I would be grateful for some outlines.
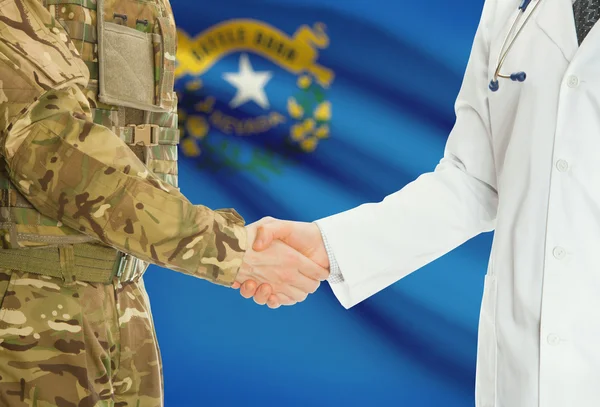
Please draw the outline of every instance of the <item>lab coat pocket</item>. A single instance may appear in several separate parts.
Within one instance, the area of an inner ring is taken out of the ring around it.
[[[483,295],[480,315],[478,337],[476,381],[475,400],[476,398],[476,407],[494,407],[496,396],[497,343],[496,336],[496,302],[497,290],[496,277],[493,273],[488,273],[485,278]]]

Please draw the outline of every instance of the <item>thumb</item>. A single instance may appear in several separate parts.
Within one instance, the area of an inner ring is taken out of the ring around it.
[[[277,239],[282,240],[289,236],[291,232],[291,228],[289,222],[279,221],[258,226],[257,233],[253,246],[254,251],[261,251],[267,249],[271,245],[272,241]]]
[[[267,225],[263,225],[258,227],[256,237],[253,244],[253,249],[256,251],[261,251],[267,249],[271,244],[274,238],[274,233],[272,229],[265,226]]]

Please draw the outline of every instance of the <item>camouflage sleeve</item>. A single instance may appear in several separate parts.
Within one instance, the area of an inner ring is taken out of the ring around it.
[[[123,141],[106,128],[92,123],[89,104],[82,90],[88,82],[88,71],[61,27],[37,0],[4,0],[0,8],[0,118],[1,150],[13,183],[41,213],[143,260],[209,280],[222,285],[232,285],[241,264],[246,244],[242,218],[231,210],[213,211],[205,207],[193,205],[175,189],[164,183],[151,173]]]

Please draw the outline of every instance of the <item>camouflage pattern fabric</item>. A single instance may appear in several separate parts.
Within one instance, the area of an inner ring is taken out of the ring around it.
[[[243,220],[234,210],[212,210],[189,202],[176,187],[176,147],[172,144],[148,147],[144,155],[119,138],[130,136],[122,129],[129,124],[151,123],[159,126],[164,137],[176,137],[172,130],[177,125],[176,96],[170,92],[173,64],[172,43],[155,44],[155,62],[164,64],[155,71],[156,103],[171,109],[152,113],[103,104],[98,101],[97,0],[0,0],[0,167],[0,224],[0,243],[3,248],[39,247],[67,241],[76,244],[92,239],[149,262],[227,286],[234,282],[247,244]],[[152,407],[163,406],[160,358],[147,297],[141,276],[129,283],[93,284],[79,281],[72,285],[51,277],[0,268],[0,407]],[[122,12],[132,16],[126,22],[130,27],[162,35],[175,33],[171,10],[167,0],[106,0],[109,17]]]
[[[93,123],[90,104],[84,92],[88,79],[88,70],[63,28],[38,0],[2,0],[0,4],[0,126],[2,151],[12,183],[40,213],[59,222],[57,226],[88,235],[143,260],[225,285],[231,285],[241,264],[246,242],[242,218],[232,210],[213,211],[205,207],[191,204],[179,191],[153,174],[127,145],[106,127]]]
[[[64,287],[61,280],[0,269],[0,405],[4,407],[161,407],[163,393],[160,355],[155,336],[151,314],[142,280],[124,284],[115,281],[113,285],[96,285],[80,282],[71,287]]]

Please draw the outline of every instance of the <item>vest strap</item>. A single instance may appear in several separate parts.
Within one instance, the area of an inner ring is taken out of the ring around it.
[[[143,125],[132,125],[121,127],[117,127],[113,128],[114,133],[121,138],[126,144],[133,145],[142,144],[146,146],[167,145],[177,145],[179,141],[179,129],[161,127],[151,124],[145,124]]]
[[[59,250],[60,270],[64,281],[67,286],[73,285],[76,283],[75,266],[75,259],[73,247],[71,244],[66,246],[59,246],[58,249]]]
[[[45,6],[52,5],[62,5],[69,4],[78,5],[85,8],[92,10],[96,10],[97,9],[97,5],[95,0],[44,0],[44,4]]]
[[[110,284],[116,277],[122,282],[134,281],[140,275],[137,271],[137,259],[110,247],[93,244],[78,244],[37,248],[5,249],[0,250],[0,267],[34,274],[63,279],[66,284],[73,284],[77,281],[95,283]]]

